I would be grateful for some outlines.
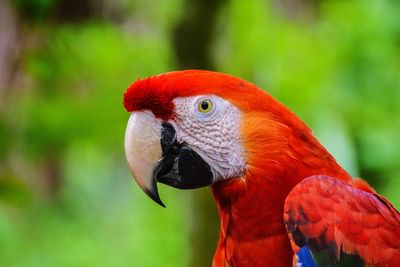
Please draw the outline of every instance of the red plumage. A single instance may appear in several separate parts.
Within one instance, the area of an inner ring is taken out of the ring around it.
[[[335,244],[336,251],[342,247],[346,253],[356,252],[370,264],[387,262],[387,266],[399,266],[399,243],[400,237],[398,212],[383,198],[375,194],[368,184],[359,179],[352,179],[317,140],[307,126],[290,110],[253,84],[229,75],[207,71],[190,70],[167,73],[137,81],[130,86],[124,96],[124,106],[129,111],[149,109],[159,118],[166,120],[174,117],[172,100],[176,98],[197,95],[214,94],[227,100],[239,108],[242,113],[241,124],[241,137],[246,160],[246,171],[242,178],[219,181],[211,187],[216,201],[221,219],[220,238],[213,265],[217,267],[228,266],[290,266],[293,262],[293,255],[298,251],[297,236],[313,239],[319,244]],[[286,200],[285,219],[289,232],[289,238],[283,219]],[[303,179],[320,174],[318,178]]]
[[[305,179],[292,190],[286,200],[284,218],[295,251],[298,251],[299,247],[308,244],[315,251],[325,251],[338,259],[341,252],[351,255],[359,255],[368,266],[400,266],[400,215],[386,199],[374,193],[361,190],[349,184],[328,176],[314,176]]]

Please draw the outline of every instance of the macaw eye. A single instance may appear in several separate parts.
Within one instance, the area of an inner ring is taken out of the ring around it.
[[[213,104],[211,100],[209,99],[205,99],[201,101],[200,101],[198,105],[198,110],[203,113],[208,113],[212,110],[213,106]]]

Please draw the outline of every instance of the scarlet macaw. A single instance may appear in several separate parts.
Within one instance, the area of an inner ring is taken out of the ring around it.
[[[352,178],[335,160],[313,135],[310,129],[291,111],[268,94],[249,82],[225,74],[207,71],[189,70],[166,73],[134,82],[125,92],[124,105],[127,111],[132,112],[127,127],[125,139],[126,156],[132,173],[140,187],[156,202],[163,206],[157,190],[157,181],[181,189],[192,189],[210,185],[219,211],[220,219],[220,238],[213,262],[214,266],[400,266],[400,214],[386,199],[379,195],[363,180]]]

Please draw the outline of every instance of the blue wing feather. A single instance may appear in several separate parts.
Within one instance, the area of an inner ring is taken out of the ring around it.
[[[317,266],[310,250],[308,246],[304,246],[302,247],[301,247],[299,252],[297,253],[298,261],[298,265],[302,267],[317,267]]]

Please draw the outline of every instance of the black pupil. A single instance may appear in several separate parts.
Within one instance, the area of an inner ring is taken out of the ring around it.
[[[203,110],[207,110],[209,107],[209,103],[205,101],[201,103],[201,107]]]

